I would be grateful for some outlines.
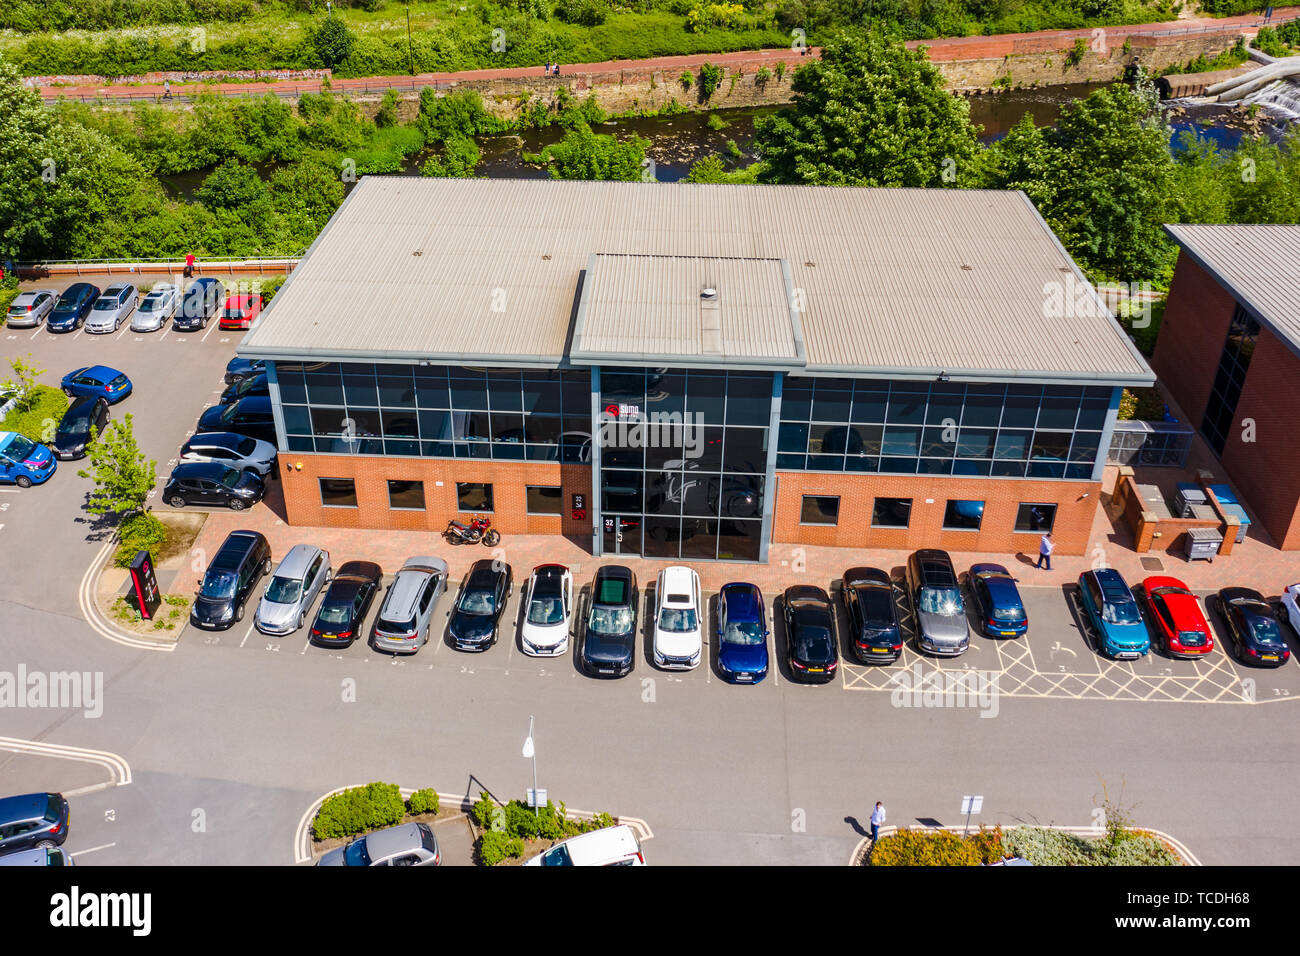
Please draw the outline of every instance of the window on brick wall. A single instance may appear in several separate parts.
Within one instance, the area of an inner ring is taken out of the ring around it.
[[[836,525],[838,521],[838,515],[840,500],[838,496],[806,495],[802,497],[800,524],[829,525]]]
[[[420,481],[398,480],[387,480],[390,502],[390,508],[402,510],[425,510],[425,505],[424,483]]]
[[[907,528],[910,522],[910,512],[912,504],[912,499],[895,498],[876,498],[874,503],[873,510],[872,526],[884,528]]]
[[[457,482],[458,509],[462,511],[487,512],[494,512],[493,499],[493,485],[489,483],[465,483]]]
[[[358,505],[354,478],[320,478],[319,482],[322,504],[328,507],[357,507]]]
[[[943,526],[945,530],[980,530],[985,504],[983,500],[950,500],[946,503],[944,522]]]
[[[1047,503],[1021,503],[1018,509],[1015,527],[1015,532],[1034,532],[1041,533],[1051,531],[1053,527],[1057,508],[1057,504]]]

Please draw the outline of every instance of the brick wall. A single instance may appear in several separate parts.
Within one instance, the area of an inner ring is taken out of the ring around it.
[[[1054,533],[1058,554],[1084,554],[1100,494],[1100,483],[926,476],[890,476],[779,472],[773,535],[774,542],[862,548],[901,549],[937,547],[952,551],[1017,552],[1037,554],[1040,533],[1014,533],[1016,513],[1020,502],[1058,504]],[[947,531],[942,528],[947,500],[985,500],[984,515],[980,531]],[[871,528],[873,504],[876,497],[913,498],[911,518],[907,529]],[[836,526],[801,525],[802,496],[812,494],[838,495],[841,501]]]
[[[456,482],[484,482],[493,484],[494,511],[491,516],[493,525],[504,534],[562,534],[589,545],[591,536],[591,467],[547,462],[479,461],[300,454],[286,452],[280,457],[287,522],[293,525],[358,528],[443,531],[450,519],[466,519],[469,513],[458,511]],[[387,480],[423,480],[425,488],[425,511],[390,510]],[[354,478],[358,503],[356,509],[322,506],[318,478]],[[563,515],[527,515],[525,487],[529,485],[561,486]],[[569,511],[572,493],[584,493],[589,508],[585,520],[573,520]]]
[[[1154,354],[1150,363],[1159,378],[1186,415],[1190,426],[1198,428],[1204,413],[1236,303],[1232,296],[1208,273],[1202,269],[1184,253],[1180,252]]]
[[[1229,433],[1221,459],[1238,491],[1279,548],[1300,551],[1300,455],[1297,451],[1296,434],[1297,411],[1300,407],[1300,359],[1267,327],[1258,337],[1236,413],[1236,424]],[[1245,423],[1253,421],[1253,436],[1249,436]]]

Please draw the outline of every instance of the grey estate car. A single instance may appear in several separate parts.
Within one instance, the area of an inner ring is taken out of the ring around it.
[[[301,628],[307,613],[317,596],[332,577],[329,553],[315,546],[306,544],[297,544],[289,551],[276,568],[258,605],[254,622],[258,631],[271,635],[287,635]]]
[[[921,549],[909,556],[906,570],[908,590],[916,620],[915,624],[919,649],[939,656],[959,656],[969,647],[969,628],[960,586],[952,561],[946,552],[938,549]]]
[[[371,833],[323,855],[316,866],[439,866],[441,861],[438,843],[431,827],[423,823],[411,823]]]
[[[371,643],[375,649],[398,653],[414,654],[427,642],[433,610],[446,587],[449,566],[442,559],[429,556],[416,556],[406,561],[387,590],[372,628]]]

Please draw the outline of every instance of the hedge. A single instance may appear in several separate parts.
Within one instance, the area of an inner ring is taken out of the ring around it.
[[[411,814],[437,813],[439,809],[439,797],[436,791],[430,788],[415,791],[407,802]]]
[[[870,862],[871,866],[975,866],[1000,860],[1004,855],[1004,843],[1001,827],[988,830],[982,828],[976,833],[966,837],[950,831],[904,829],[878,840],[871,849]]]
[[[397,785],[374,782],[362,787],[348,789],[327,798],[322,804],[313,823],[313,831],[317,839],[325,839],[348,836],[395,825],[403,819],[406,808]]]
[[[1004,842],[1008,850],[1036,865],[1073,866],[1175,866],[1183,863],[1165,844],[1153,835],[1133,830],[1119,831],[1118,838],[1089,838],[1058,830],[1038,827],[1021,827],[1007,832]]]
[[[114,563],[117,567],[128,567],[139,551],[146,549],[156,561],[161,546],[167,539],[167,528],[152,512],[141,512],[124,519],[119,526],[118,533],[120,543],[115,556]]]
[[[513,858],[522,857],[524,850],[524,844],[521,838],[513,837],[502,831],[489,830],[481,837],[478,847],[479,862],[486,866],[496,866],[508,857]]]
[[[31,407],[26,411],[11,410],[0,424],[1,430],[18,432],[33,441],[44,443],[53,440],[55,431],[69,405],[69,399],[60,388],[38,384],[33,387],[34,398]]]

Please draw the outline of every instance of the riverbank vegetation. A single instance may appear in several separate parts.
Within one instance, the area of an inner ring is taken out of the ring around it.
[[[328,15],[323,0],[12,0],[0,6],[0,50],[25,75],[88,74],[122,76],[158,71],[334,69],[340,77],[586,62],[791,46],[796,37],[814,46],[840,28],[869,22],[892,29],[905,39],[1008,33],[1171,20],[1180,6],[1173,0],[744,0],[738,3],[686,0],[418,0],[410,4],[411,32],[408,41],[406,7],[395,0],[339,0]]]

